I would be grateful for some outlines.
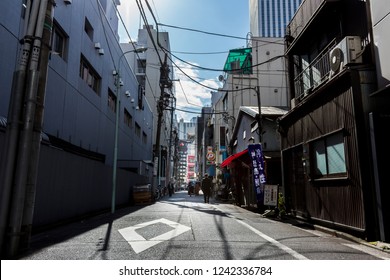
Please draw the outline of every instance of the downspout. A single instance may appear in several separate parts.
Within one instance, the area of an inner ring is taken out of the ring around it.
[[[38,67],[40,56],[42,36],[47,4],[48,0],[43,0],[38,2],[40,5],[35,29],[33,46],[31,55],[26,87],[26,94],[24,102],[24,111],[21,130],[19,148],[19,152],[17,156],[14,187],[11,202],[10,215],[10,219],[9,223],[10,227],[10,237],[9,246],[7,249],[7,254],[12,257],[18,253],[19,249],[19,242],[22,234],[21,230],[26,196],[26,189],[28,169],[30,163],[33,137],[33,127],[35,115],[38,85],[40,74]]]
[[[4,151],[5,151],[0,170],[1,170],[0,178],[2,187],[1,190],[0,227],[0,249],[1,255],[4,251],[4,244],[6,236],[7,226],[10,210],[10,204],[15,167],[17,155],[20,130],[19,132],[22,117],[26,80],[26,71],[29,63],[31,50],[31,42],[33,37],[35,24],[38,14],[40,1],[34,1],[32,7],[30,1],[29,1],[26,9],[27,21],[29,21],[25,26],[26,32],[22,41],[22,48],[19,57],[18,67],[13,76],[12,91],[10,99],[5,137]]]

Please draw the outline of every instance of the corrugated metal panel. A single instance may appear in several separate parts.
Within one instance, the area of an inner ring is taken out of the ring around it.
[[[285,184],[291,195],[291,200],[292,208],[300,213],[305,214],[313,218],[361,230],[365,230],[364,209],[362,188],[361,169],[359,162],[359,150],[357,144],[357,133],[353,100],[353,93],[351,89],[347,89],[345,92],[330,100],[324,104],[312,109],[312,111],[298,120],[289,128],[283,145],[292,147],[296,147],[285,151],[284,156],[285,173],[286,173]],[[337,181],[321,182],[321,184],[310,182],[305,174],[302,161],[303,155],[303,148],[302,144],[332,132],[342,129],[348,134],[345,138],[345,147],[349,181]]]
[[[270,106],[262,106],[261,109],[261,113],[262,115],[271,116],[282,116],[288,112],[288,110],[282,108]],[[258,107],[248,106],[241,106],[240,109],[242,111],[255,118],[258,113]]]

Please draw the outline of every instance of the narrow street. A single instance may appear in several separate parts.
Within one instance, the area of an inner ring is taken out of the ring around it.
[[[278,221],[262,217],[261,215],[227,203],[221,203],[211,198],[210,204],[203,203],[203,196],[189,196],[185,191],[176,192],[172,197],[166,196],[154,204],[117,209],[115,215],[105,214],[33,235],[30,250],[20,257],[21,260],[369,260],[390,259],[390,254],[363,245],[330,235],[293,221]]]

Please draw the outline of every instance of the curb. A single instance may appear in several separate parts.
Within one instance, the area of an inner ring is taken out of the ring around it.
[[[316,230],[323,232],[336,237],[345,239],[346,240],[372,248],[382,252],[390,254],[390,244],[381,241],[369,242],[364,240],[360,238],[344,232],[337,230],[318,225],[309,223],[305,221],[288,216],[284,219],[295,222],[297,226],[298,225],[306,225],[311,227]],[[273,220],[283,222],[283,219],[280,219],[262,214],[260,214],[263,218],[267,218]]]
[[[376,243],[376,245],[352,235],[347,233],[331,229],[322,226],[316,225],[312,225],[315,229],[343,239],[354,242],[358,244],[364,245],[382,252],[389,253],[390,255],[390,244],[378,241],[374,243]]]

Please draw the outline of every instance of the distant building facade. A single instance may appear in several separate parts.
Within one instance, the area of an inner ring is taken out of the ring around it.
[[[179,176],[178,176],[181,183],[186,183],[190,180],[195,180],[196,178],[197,167],[196,163],[193,159],[196,153],[196,139],[195,137],[196,133],[196,129],[197,117],[193,117],[190,122],[186,122],[181,118],[177,125],[178,125],[179,151],[179,160],[178,164]]]
[[[249,0],[250,14],[250,29],[252,36],[257,37],[284,37],[285,33],[286,27],[298,8],[302,0]]]

